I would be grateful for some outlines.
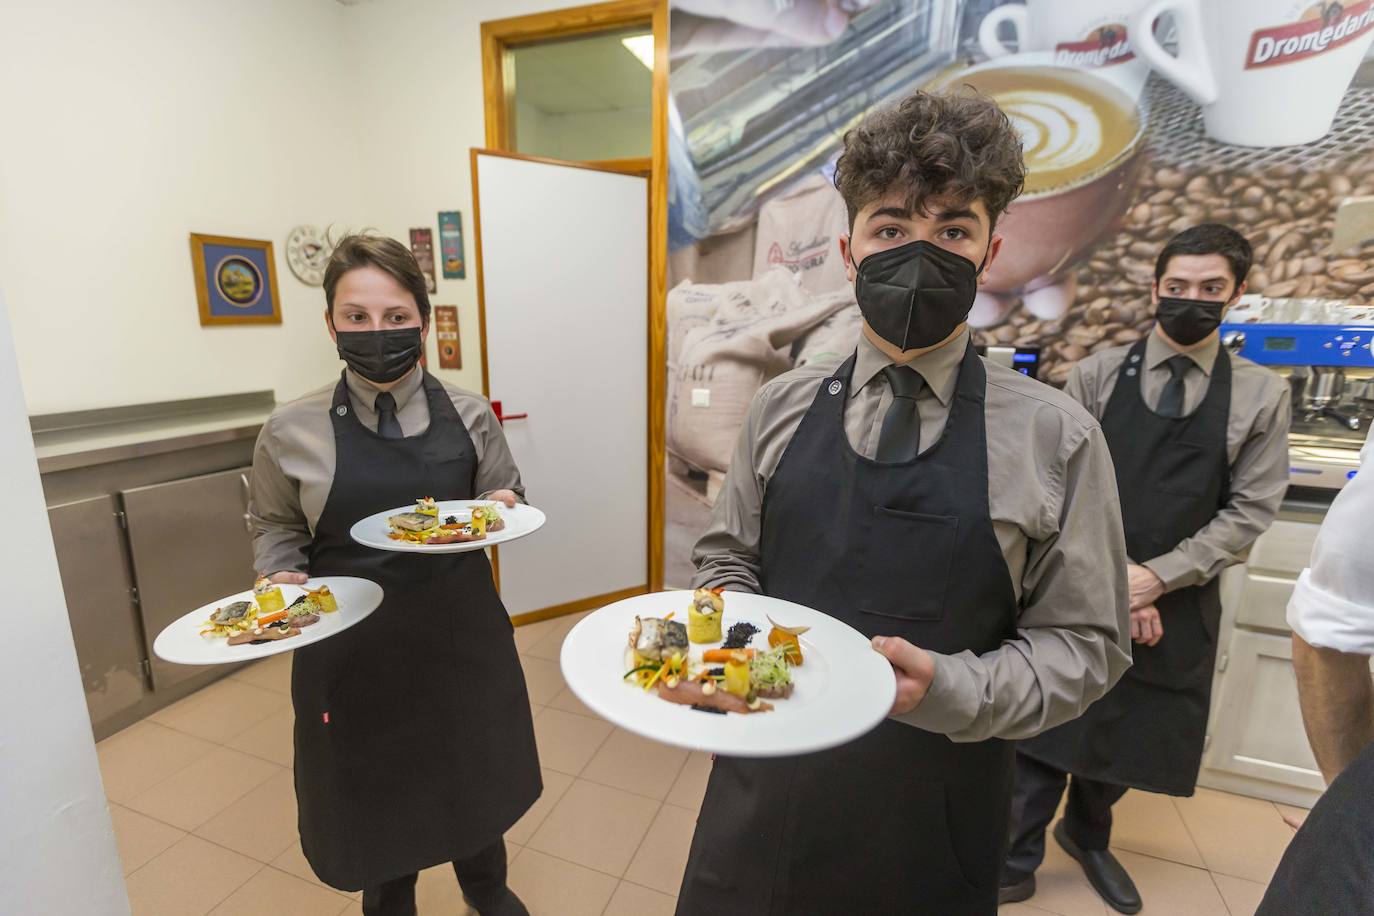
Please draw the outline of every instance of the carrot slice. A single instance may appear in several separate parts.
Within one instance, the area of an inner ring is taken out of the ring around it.
[[[702,657],[704,663],[725,663],[735,659],[737,653],[743,653],[744,658],[751,659],[755,656],[756,650],[749,648],[744,649],[713,649],[704,651]]]
[[[268,615],[260,615],[256,618],[255,627],[261,627],[269,625],[286,618],[287,614],[287,610],[283,609]]]

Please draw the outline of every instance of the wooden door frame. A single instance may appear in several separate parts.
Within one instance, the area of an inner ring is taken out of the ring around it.
[[[606,2],[490,21],[481,24],[486,152],[511,154],[513,128],[510,117],[514,89],[510,50],[523,45],[618,28],[649,27],[654,37],[651,118],[651,157],[580,163],[595,169],[649,175],[648,362],[648,533],[647,583],[649,591],[662,591],[664,574],[664,501],[666,450],[666,315],[668,190],[668,0],[613,0]],[[481,270],[480,230],[476,230],[477,276],[483,391],[489,397],[485,327],[485,306]],[[475,185],[476,170],[474,150],[472,172]],[[478,223],[474,193],[474,223]],[[548,609],[570,614],[571,609]]]

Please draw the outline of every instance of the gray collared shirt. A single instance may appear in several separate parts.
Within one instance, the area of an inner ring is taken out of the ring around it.
[[[307,570],[307,554],[334,480],[335,444],[330,408],[336,383],[331,384],[277,408],[264,424],[255,447],[249,509],[254,528],[255,569],[264,573]],[[445,389],[473,441],[478,461],[475,490],[480,499],[499,489],[511,489],[524,498],[520,475],[498,422],[485,397],[446,384]],[[405,437],[423,434],[429,427],[430,411],[421,373],[413,370],[392,389],[397,417]],[[377,428],[376,387],[349,370],[345,374],[349,403],[357,420],[374,432]]]
[[[1016,636],[989,653],[935,654],[935,676],[925,700],[902,721],[961,741],[1028,737],[1077,716],[1115,683],[1130,662],[1125,546],[1113,467],[1100,427],[1087,412],[1061,393],[1010,370],[985,362],[988,377],[985,408],[991,518],[1019,605]],[[816,394],[820,381],[834,372],[837,361],[796,368],[764,385],[750,406],[708,528],[695,547],[696,585],[759,592],[761,511],[768,482]],[[846,434],[855,451],[872,458],[892,395],[882,369],[892,362],[861,334],[844,423]],[[909,363],[927,382],[917,397],[922,451],[934,446],[945,428],[968,334]]]
[[[1158,575],[1168,591],[1209,581],[1228,566],[1245,561],[1253,542],[1269,527],[1278,511],[1289,484],[1288,438],[1291,409],[1290,389],[1278,374],[1243,358],[1231,354],[1232,384],[1226,436],[1231,490],[1226,506],[1203,528],[1161,556],[1131,558]],[[1101,351],[1077,363],[1067,380],[1065,391],[1101,420],[1130,347],[1125,346]],[[1155,409],[1171,374],[1165,362],[1179,353],[1154,331],[1147,337],[1141,393],[1148,408]],[[1220,344],[1217,338],[1186,355],[1192,360],[1184,376],[1184,414],[1191,414],[1200,405],[1208,389]]]

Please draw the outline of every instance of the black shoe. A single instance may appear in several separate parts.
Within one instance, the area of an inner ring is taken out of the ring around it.
[[[489,901],[485,901],[480,905],[463,893],[464,902],[481,916],[530,916],[529,912],[521,900],[507,886],[495,898]]]
[[[1083,850],[1069,837],[1063,819],[1054,826],[1053,835],[1060,846],[1081,865],[1091,885],[1109,906],[1122,914],[1137,914],[1142,908],[1141,898],[1132,880],[1118,860],[1107,850]]]
[[[998,905],[1020,902],[1027,900],[1034,896],[1036,889],[1036,882],[1033,874],[1022,878],[1003,876],[1003,882],[999,888]]]

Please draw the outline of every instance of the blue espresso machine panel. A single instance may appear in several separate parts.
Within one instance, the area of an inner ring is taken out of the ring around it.
[[[1374,324],[1342,325],[1262,323],[1223,323],[1220,328],[1223,343],[1233,352],[1262,365],[1289,366],[1334,366],[1374,367]]]

